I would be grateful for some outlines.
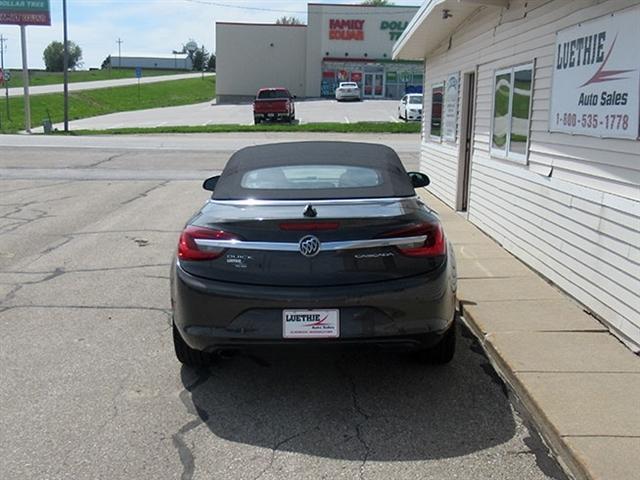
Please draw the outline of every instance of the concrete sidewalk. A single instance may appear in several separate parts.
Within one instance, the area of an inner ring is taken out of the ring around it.
[[[420,194],[429,206],[438,212],[448,237],[454,245],[458,267],[458,296],[465,321],[480,341],[498,372],[513,391],[567,471],[577,479],[622,480],[640,479],[640,359],[615,338],[595,319],[582,310],[578,304],[510,254],[460,215],[425,191]]]
[[[138,80],[132,71],[132,77],[108,80],[101,80],[82,82],[73,82],[68,84],[68,88],[70,92],[77,91],[99,89],[117,87],[137,84]],[[202,77],[202,72],[186,73],[173,75],[143,76],[140,80],[140,84],[154,83],[177,80],[182,80]],[[58,93],[63,92],[63,83],[46,85],[36,86],[30,86],[30,95],[34,95],[52,93]],[[24,92],[22,87],[8,88],[9,97],[22,96]],[[205,73],[205,76],[214,76],[216,73]]]

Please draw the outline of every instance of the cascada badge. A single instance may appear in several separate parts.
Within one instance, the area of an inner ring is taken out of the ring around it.
[[[640,51],[637,47],[637,27],[640,23],[640,6],[568,28],[557,33],[550,110],[550,130],[574,134],[635,139],[639,137],[640,87]]]
[[[339,310],[335,309],[330,309],[326,310],[283,310],[283,334],[284,338],[337,338],[339,335]]]

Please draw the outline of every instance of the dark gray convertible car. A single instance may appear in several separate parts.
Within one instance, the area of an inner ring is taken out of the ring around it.
[[[171,270],[171,295],[173,314],[173,336],[177,358],[186,365],[208,364],[214,355],[266,346],[320,346],[362,344],[414,350],[419,358],[439,364],[451,361],[455,348],[455,261],[437,216],[416,195],[414,189],[430,182],[424,173],[407,173],[396,153],[389,147],[373,144],[345,142],[294,142],[248,147],[233,154],[219,177],[207,178],[203,187],[213,192],[210,200],[190,219],[180,237],[177,254]]]

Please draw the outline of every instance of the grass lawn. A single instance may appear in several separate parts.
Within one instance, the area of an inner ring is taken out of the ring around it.
[[[110,71],[107,69],[103,70],[79,71],[69,71],[69,83],[127,78],[135,78],[135,69],[113,69]],[[49,72],[38,70],[30,70],[29,74],[30,78],[29,86],[39,86],[63,83],[63,72]],[[177,70],[163,70],[143,69],[143,77],[147,77],[165,75],[172,75],[188,73],[194,73],[189,71]],[[11,74],[10,88],[19,87],[23,86],[21,70],[10,70]]]
[[[72,92],[69,93],[69,120],[74,120],[117,112],[191,104],[209,101],[215,97],[215,76],[210,76],[203,79],[199,78],[144,84],[140,84],[140,98],[138,98],[138,85]],[[63,122],[63,93],[54,94],[35,95],[31,97],[31,127],[41,126],[43,119],[50,118],[53,123]],[[15,133],[24,129],[24,105],[22,97],[9,97],[11,121],[7,121],[4,99],[0,99],[0,112],[2,123],[1,133]]]
[[[381,122],[358,122],[352,123],[325,122],[321,123],[311,123],[299,125],[293,124],[268,124],[252,125],[226,124],[199,126],[165,126],[149,128],[124,128],[101,130],[74,130],[71,135],[128,134],[156,134],[179,133],[218,133],[241,132],[321,132],[344,133],[419,133],[421,126],[420,122],[411,123]]]

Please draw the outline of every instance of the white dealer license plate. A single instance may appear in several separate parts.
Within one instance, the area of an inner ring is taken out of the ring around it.
[[[339,338],[339,309],[329,309],[327,310],[283,310],[283,338]]]

